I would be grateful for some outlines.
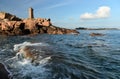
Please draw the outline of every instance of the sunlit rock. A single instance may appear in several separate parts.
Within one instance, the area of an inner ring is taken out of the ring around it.
[[[31,8],[29,8],[29,17],[25,19],[20,19],[17,17],[11,14],[3,12],[0,12],[0,34],[5,35],[19,35],[34,34],[41,34],[45,33],[50,34],[67,34],[76,33],[80,33],[75,30],[62,28],[61,28],[54,26],[53,26],[50,17],[49,19],[43,18],[34,18],[34,16],[33,9]]]

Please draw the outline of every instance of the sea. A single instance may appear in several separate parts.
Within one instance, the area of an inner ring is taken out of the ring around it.
[[[56,35],[42,34],[34,35],[14,36],[0,36],[0,62],[4,63],[12,74],[13,75],[13,79],[120,79],[120,30],[77,30],[81,33],[79,34],[72,34]],[[25,58],[23,55],[24,50],[22,50],[26,47],[28,47],[29,51],[27,51],[33,53],[31,52],[37,53],[37,58],[34,60],[37,62],[32,61],[28,58]],[[101,33],[105,35],[103,36],[93,36],[95,37],[88,35],[91,33]]]

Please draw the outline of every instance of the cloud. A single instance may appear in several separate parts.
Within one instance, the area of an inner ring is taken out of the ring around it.
[[[103,6],[99,7],[97,11],[95,12],[97,13],[85,13],[80,16],[80,19],[86,20],[95,19],[108,18],[110,15],[110,9],[111,11],[110,7],[106,6]]]

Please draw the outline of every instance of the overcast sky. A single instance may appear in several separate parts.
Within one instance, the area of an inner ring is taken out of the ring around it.
[[[15,15],[22,18],[27,18],[28,16],[28,8],[31,7],[34,9],[34,14],[35,18],[39,17],[44,18],[51,18],[53,24],[57,26],[68,28],[85,27],[97,27],[95,28],[104,27],[113,27],[120,28],[120,0],[1,0],[0,3],[0,11],[2,11],[14,14]]]

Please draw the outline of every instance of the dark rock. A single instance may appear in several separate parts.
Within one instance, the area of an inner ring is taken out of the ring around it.
[[[17,35],[23,35],[23,34],[22,30],[21,30],[17,28],[16,27],[13,31],[14,34]]]
[[[25,29],[22,31],[25,35],[30,34],[30,30],[29,29]]]
[[[21,30],[24,30],[25,28],[25,23],[21,23],[19,26],[20,31]]]
[[[12,76],[5,65],[2,63],[0,63],[0,79],[12,79]]]
[[[88,35],[92,36],[104,36],[104,34],[98,33],[92,33]]]

